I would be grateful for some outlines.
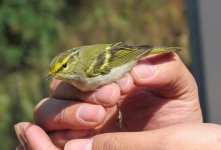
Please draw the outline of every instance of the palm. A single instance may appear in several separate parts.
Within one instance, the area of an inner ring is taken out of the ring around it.
[[[181,122],[197,122],[201,121],[200,111],[194,109],[197,107],[196,99],[190,97],[187,99],[182,99],[182,101],[180,96],[170,98],[155,94],[151,91],[146,88],[136,87],[127,95],[122,96],[119,105],[121,110],[123,114],[123,128],[119,128],[116,118],[117,112],[117,107],[107,108],[107,118],[104,124],[97,128],[97,133],[113,132],[122,131],[141,131],[154,129],[174,124]]]

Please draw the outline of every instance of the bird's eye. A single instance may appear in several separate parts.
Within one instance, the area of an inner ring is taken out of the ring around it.
[[[67,66],[67,63],[66,63],[61,66],[64,68],[68,67]]]

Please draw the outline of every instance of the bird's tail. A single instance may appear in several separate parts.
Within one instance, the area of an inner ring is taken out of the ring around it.
[[[147,45],[137,46],[132,46],[124,45],[124,48],[134,49],[144,51],[143,55],[144,54],[157,54],[161,53],[176,52],[181,50],[181,48],[179,47],[173,47],[159,46],[155,47]]]
[[[156,54],[161,53],[176,52],[181,50],[181,48],[179,47],[154,47],[150,50],[149,54]]]

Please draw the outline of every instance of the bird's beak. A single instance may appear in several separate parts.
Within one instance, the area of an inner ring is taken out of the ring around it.
[[[45,78],[46,81],[50,80],[57,74],[53,73],[50,73],[52,74],[48,74]]]

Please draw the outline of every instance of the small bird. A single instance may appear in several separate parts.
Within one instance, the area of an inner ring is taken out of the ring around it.
[[[113,44],[99,44],[87,46],[77,47],[79,48],[73,48],[67,51],[61,53],[52,60],[49,67],[48,72],[47,80],[54,78],[67,81],[83,92],[92,91],[103,85],[113,82],[120,78],[133,68],[139,59],[150,54],[166,53],[174,51],[178,51],[181,49],[178,47],[159,47],[145,46],[147,45],[141,46],[137,46],[125,45],[120,42]]]
[[[127,45],[120,42],[112,44],[98,44],[73,48],[67,51],[61,53],[54,58],[51,62],[48,71],[48,76],[45,78],[48,80],[52,78],[63,80],[70,83],[81,91],[84,92],[96,90],[97,88],[115,81],[121,78],[135,66],[139,59],[143,58],[145,56],[152,54],[164,53],[180,51],[180,47],[155,47],[146,45],[138,46]],[[121,118],[123,116],[118,116]]]

